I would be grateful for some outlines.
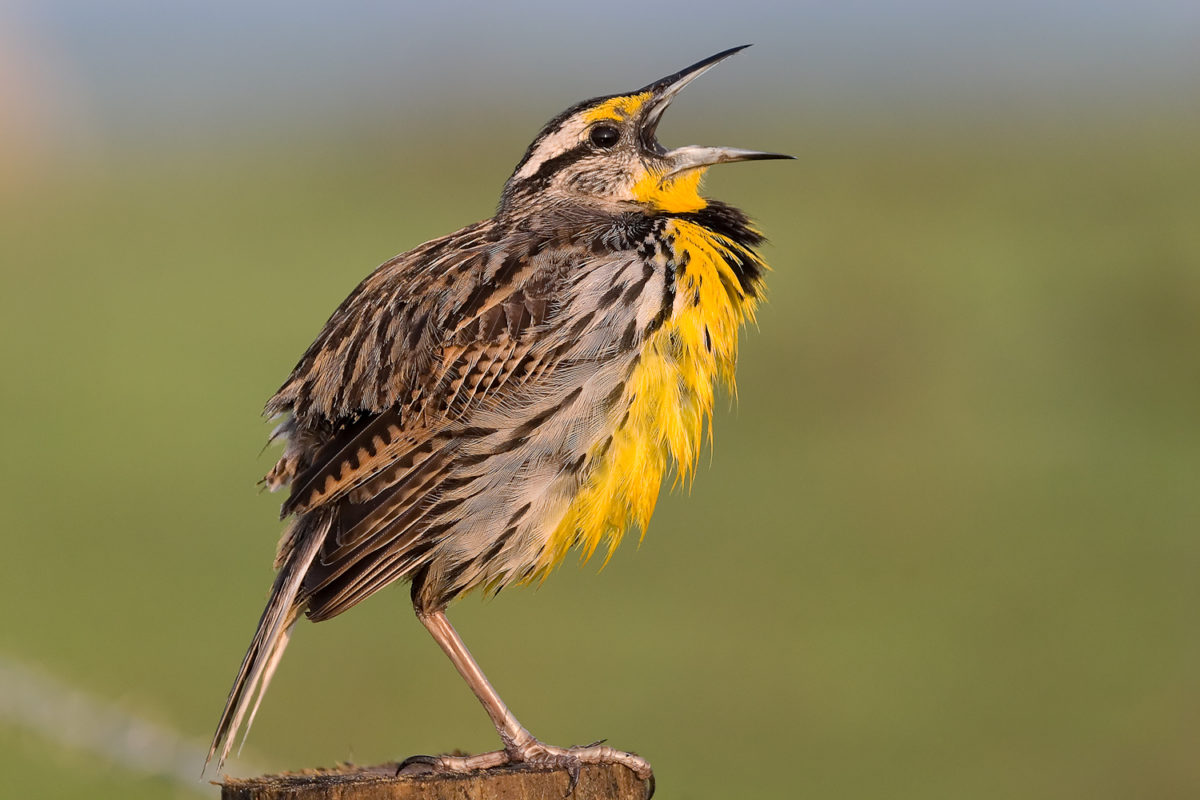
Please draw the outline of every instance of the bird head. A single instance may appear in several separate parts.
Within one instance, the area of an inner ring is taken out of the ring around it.
[[[726,50],[635,91],[591,99],[567,109],[544,126],[506,184],[501,204],[501,213],[521,207],[544,207],[544,202],[592,205],[616,211],[636,209],[652,212],[681,213],[700,210],[707,204],[698,191],[701,177],[710,165],[738,161],[793,158],[786,155],[735,148],[691,145],[668,149],[658,142],[655,132],[666,109],[684,86],[747,45]]]

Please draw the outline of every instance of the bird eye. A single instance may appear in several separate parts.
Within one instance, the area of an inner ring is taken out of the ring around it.
[[[620,132],[617,128],[607,125],[601,125],[591,129],[589,136],[591,143],[599,148],[608,149],[616,145],[620,138]]]

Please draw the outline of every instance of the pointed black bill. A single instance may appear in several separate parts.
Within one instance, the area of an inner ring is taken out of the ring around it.
[[[678,72],[655,81],[640,89],[637,93],[650,92],[653,96],[642,123],[641,134],[644,143],[648,146],[656,145],[654,137],[661,117],[673,99],[684,87],[717,64],[738,52],[752,46],[747,44],[725,50],[702,60]]]
[[[659,93],[670,90],[672,96],[694,79],[718,63],[751,46],[747,44],[728,49],[706,58],[682,70],[653,82],[638,91]]]
[[[793,159],[790,155],[725,147],[686,146],[669,151],[659,144],[655,136],[658,124],[671,102],[684,87],[717,64],[751,45],[746,44],[726,50],[704,59],[678,72],[658,80],[642,88],[639,92],[649,92],[653,95],[642,120],[640,133],[643,145],[649,150],[672,161],[668,175],[716,164],[750,160]]]

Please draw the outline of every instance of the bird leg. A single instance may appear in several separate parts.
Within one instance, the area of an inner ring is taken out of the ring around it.
[[[484,707],[501,737],[505,749],[471,756],[413,757],[402,764],[401,769],[410,764],[423,764],[438,770],[453,772],[467,772],[516,763],[565,768],[569,771],[573,790],[583,764],[623,764],[643,780],[653,777],[649,762],[635,754],[623,752],[602,744],[564,748],[543,744],[521,725],[494,689],[442,610],[426,612],[418,610],[417,616],[449,658]]]

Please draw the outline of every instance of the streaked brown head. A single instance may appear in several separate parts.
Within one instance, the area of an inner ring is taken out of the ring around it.
[[[690,82],[747,45],[726,50],[630,93],[595,98],[572,106],[544,126],[506,184],[501,205],[501,215],[518,215],[525,210],[542,211],[549,204],[575,203],[609,206],[618,211],[629,211],[631,206],[650,212],[680,213],[699,210],[707,205],[697,190],[704,171],[713,164],[750,160],[793,158],[786,155],[735,148],[690,145],[668,150],[658,142],[656,134],[661,117],[676,95]]]

